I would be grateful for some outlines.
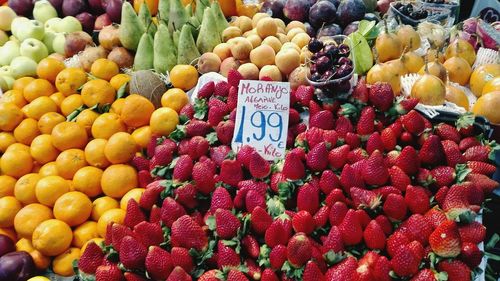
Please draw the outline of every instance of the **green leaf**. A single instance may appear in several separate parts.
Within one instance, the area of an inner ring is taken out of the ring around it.
[[[216,227],[216,223],[215,218],[214,216],[210,216],[206,219],[206,223],[208,227],[211,231],[215,231]]]
[[[203,99],[197,99],[195,100],[194,109],[195,111],[194,118],[201,120],[203,120],[205,117],[208,111],[208,107],[207,102]]]
[[[355,72],[360,75],[365,74],[369,70],[370,70],[373,65],[373,56],[369,45],[365,37],[358,32],[353,32],[348,36],[351,40],[351,53],[354,64]]]
[[[206,138],[210,145],[212,145],[218,142],[218,138],[216,132],[212,132],[208,134],[207,133]]]
[[[455,168],[456,175],[456,179],[457,183],[461,183],[464,182],[467,175],[471,173],[472,171],[471,169],[467,168],[467,165],[465,164],[457,164]]]
[[[76,109],[67,116],[67,121],[71,122],[76,120],[77,116],[84,110],[87,108],[86,105],[82,105]]]
[[[126,91],[128,84],[128,82],[125,83],[118,89],[117,94],[117,99],[125,97],[127,93]]]
[[[487,250],[493,249],[500,240],[500,235],[496,233],[494,233],[486,245],[485,248]]]
[[[342,253],[336,253],[332,250],[329,251],[323,255],[324,258],[328,265],[331,266],[340,262],[346,258],[346,255]]]
[[[190,120],[188,116],[187,118],[187,116],[183,114],[179,116],[179,123],[182,125],[186,125]]]
[[[357,32],[358,32],[364,36],[368,35],[372,30],[375,27],[376,23],[377,22],[373,21],[361,20],[358,25],[358,28]]]
[[[275,218],[284,213],[285,211],[285,207],[283,203],[280,199],[279,197],[275,196],[274,197],[268,200],[267,201],[266,203],[267,209],[270,215],[274,218]],[[280,188],[280,193],[282,189],[283,188]]]
[[[186,137],[186,126],[184,125],[177,125],[175,130],[171,133],[169,134],[169,138],[177,142],[178,142]]]

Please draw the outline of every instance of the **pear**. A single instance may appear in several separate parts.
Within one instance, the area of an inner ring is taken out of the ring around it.
[[[176,30],[180,30],[185,25],[189,18],[183,5],[180,0],[172,0],[170,1],[169,22],[169,30],[173,31]]]
[[[180,30],[177,30],[172,33],[173,44],[174,43],[176,50],[177,48],[179,43],[180,33],[181,33]]]
[[[425,73],[419,78],[417,80],[412,87],[411,92],[411,96],[419,99],[420,103],[427,105],[440,105],[444,104],[445,100],[446,92],[446,87],[442,80],[435,76],[429,73]]]
[[[175,46],[171,35],[166,24],[161,23],[154,37],[154,68],[157,72],[161,73],[165,73],[170,70],[176,65],[177,61],[177,50]]]
[[[148,5],[144,4],[142,4],[139,11],[138,16],[140,21],[143,25],[145,30],[150,34],[153,36],[156,32],[157,28],[155,24],[152,22],[151,18],[152,18]]]
[[[141,37],[134,60],[134,70],[146,70],[154,68],[154,59],[153,40],[152,36],[148,33],[144,33]]]
[[[209,1],[207,0],[196,0],[195,11],[195,15],[199,22],[201,22],[202,21],[205,8],[209,7],[210,5]]]
[[[199,57],[200,57],[200,53],[194,41],[192,34],[191,27],[188,25],[183,25],[179,38],[178,47],[178,53],[177,64],[189,64]]]
[[[215,17],[213,13],[212,8],[205,8],[204,15],[196,45],[201,53],[211,52],[217,45],[221,43],[220,32],[218,32],[215,21]]]
[[[193,10],[192,5],[190,2],[189,4],[185,6],[185,10],[188,17],[189,17],[193,16]]]
[[[158,8],[158,12],[157,16],[158,20],[167,24],[168,24],[168,20],[170,7],[170,1],[168,0],[159,0]]]
[[[188,23],[194,28],[192,28],[193,38],[198,38],[198,33],[199,35],[200,28],[199,28],[201,24],[196,17],[197,16],[193,16],[189,19]]]
[[[214,0],[211,5],[211,8],[214,15],[218,33],[221,34],[228,26],[229,28],[229,24],[224,15],[220,5],[217,0]]]
[[[125,1],[122,6],[122,15],[121,24],[119,30],[119,36],[121,44],[127,49],[135,51],[137,50],[141,37],[146,31],[143,24],[140,21],[133,8],[131,4]]]

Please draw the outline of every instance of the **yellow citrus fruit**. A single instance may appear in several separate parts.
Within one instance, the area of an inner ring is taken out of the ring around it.
[[[148,145],[150,141],[152,134],[150,127],[151,126],[144,126],[134,130],[132,133],[132,136],[136,144],[141,148],[147,148]]]
[[[104,153],[104,149],[107,143],[107,139],[97,139],[97,138],[89,142],[85,148],[85,157],[88,163],[92,166],[103,169],[109,166],[111,164],[110,163],[107,159]]]
[[[125,98],[122,109],[120,114],[123,121],[128,127],[132,127],[137,128],[148,124],[151,115],[155,109],[154,105],[146,98],[140,95],[132,94]]]
[[[122,224],[125,217],[125,210],[117,208],[116,209],[112,209],[108,210],[102,214],[98,221],[98,224],[97,229],[99,236],[103,238],[105,237],[107,225],[111,222]]]
[[[81,224],[87,220],[90,216],[92,209],[92,203],[88,196],[81,192],[77,191],[71,191],[60,196],[55,202],[53,210],[55,218],[61,220],[65,222],[70,226],[76,226]]]
[[[181,89],[175,88],[167,90],[164,94],[163,94],[161,99],[161,103],[163,107],[168,107],[178,112],[187,104],[189,103],[189,98],[187,94]]]
[[[117,200],[111,197],[107,196],[103,196],[98,198],[93,201],[93,207],[91,215],[91,217],[94,221],[98,221],[102,214],[108,210],[113,209],[119,208],[119,204]]]
[[[31,118],[38,120],[46,113],[51,112],[57,112],[58,109],[56,104],[50,97],[44,96],[42,96],[37,98],[22,108],[23,113],[28,117]]]
[[[38,128],[38,121],[34,119],[30,118],[28,118],[21,121],[21,122],[16,128],[13,132],[16,139],[19,143],[22,143],[26,145],[30,145],[34,138],[41,134]]]
[[[474,94],[478,97],[480,97],[484,86],[491,80],[496,77],[500,75],[500,64],[487,64],[479,67],[474,70],[471,75],[470,80],[470,88]]]
[[[70,149],[60,153],[56,160],[56,165],[58,173],[60,176],[68,180],[71,180],[76,172],[83,167],[87,166],[87,163],[85,157],[84,151],[79,149]]]
[[[66,193],[70,191],[70,187],[68,182],[63,178],[59,176],[49,176],[40,179],[36,185],[35,192],[37,200],[42,204],[47,205],[45,206],[53,207],[57,199]]]
[[[16,244],[16,251],[24,251],[30,254],[30,255],[33,259],[34,262],[37,269],[43,271],[47,269],[49,267],[51,260],[50,258],[44,255],[39,251],[34,248],[31,241],[31,235],[30,238],[21,238]]]
[[[75,275],[75,273],[73,267],[73,261],[79,259],[81,254],[80,248],[78,247],[79,248],[72,247],[67,250],[61,254],[55,257],[52,264],[52,270],[57,274],[61,276],[69,277]]]
[[[14,219],[14,225],[15,229],[19,236],[24,238],[31,239],[33,232],[38,225],[44,221],[48,220],[53,218],[53,214],[51,209],[44,205],[38,203],[34,203],[25,206],[17,213]]]
[[[119,115],[121,114],[125,100],[125,98],[118,98],[120,99],[116,99],[112,104],[109,112],[111,113],[115,113]]]
[[[38,121],[38,128],[42,134],[51,134],[53,129],[56,125],[65,121],[66,121],[66,118],[60,114],[56,112],[48,112],[44,114],[43,114]]]
[[[91,135],[91,129],[92,125],[97,118],[100,117],[98,113],[90,109],[84,109],[76,118],[76,123],[78,124],[85,129],[88,135]]]
[[[468,84],[470,76],[472,72],[472,68],[471,67],[466,60],[460,57],[452,57],[445,61],[443,65],[448,72],[448,76],[450,81],[457,83],[463,86],[464,85]]]
[[[49,281],[51,280],[46,277],[42,276],[36,276],[34,277],[33,277],[27,280],[28,281]]]
[[[136,187],[138,182],[137,177],[137,172],[132,166],[121,164],[112,165],[105,169],[101,179],[101,186],[104,194],[111,197],[116,198],[120,198],[124,195],[130,190]]]
[[[117,74],[111,78],[110,83],[115,90],[117,91],[126,83],[130,81],[130,76],[126,74]]]
[[[88,141],[87,132],[86,134],[85,128],[74,122],[63,122],[56,125],[53,129],[51,134],[53,143],[55,147],[62,151],[73,148],[84,148]]]
[[[23,77],[16,80],[15,81],[13,85],[13,89],[15,90],[19,90],[19,91],[23,92],[24,88],[31,82],[36,79],[32,77]]]
[[[99,79],[93,79],[84,84],[81,92],[81,96],[83,100],[83,102],[86,106],[91,107],[97,104],[101,105],[110,104],[114,102],[116,95],[116,90],[112,87],[110,83],[105,80]]]
[[[0,114],[0,130],[3,131],[13,131],[22,120],[23,118],[23,113],[20,108],[13,104],[9,103],[0,103],[0,112],[3,114]]]
[[[113,113],[104,113],[99,116],[94,122],[91,129],[92,135],[95,138],[109,139],[112,135],[118,132],[126,132],[126,126],[117,114]]]
[[[13,134],[9,132],[0,132],[0,153],[4,153],[10,145],[11,145],[17,142]]]
[[[4,93],[0,98],[0,103],[11,103],[21,108],[27,104],[27,102],[24,97],[22,91],[12,89]]]
[[[96,77],[102,79],[109,81],[112,78],[119,73],[119,68],[117,64],[113,61],[104,58],[100,58],[93,62],[91,68],[91,74]]]
[[[74,190],[79,191],[85,194],[90,197],[95,197],[102,193],[101,185],[100,183],[103,171],[97,167],[88,166],[80,169],[76,172],[73,178],[73,182]]]
[[[16,182],[17,182],[16,179],[10,176],[4,175],[0,175],[0,198],[2,197],[9,196],[13,196]]]
[[[60,152],[54,147],[52,143],[52,139],[51,135],[43,134],[35,137],[31,143],[30,151],[32,156],[34,160],[43,165],[56,159]]]
[[[151,132],[158,135],[167,136],[173,131],[174,131],[179,122],[179,117],[176,111],[170,108],[164,107],[155,110],[151,116],[150,120],[150,124]]]
[[[170,80],[174,88],[179,88],[186,91],[191,89],[197,84],[198,78],[198,72],[194,66],[188,65],[177,65],[172,68],[169,74]]]
[[[21,202],[18,201],[15,197],[11,196],[8,196],[0,198],[0,227],[10,227],[14,226],[14,219],[19,210],[22,208]]]
[[[145,190],[144,188],[136,188],[132,189],[125,194],[120,201],[120,208],[126,210],[127,205],[130,199],[134,199],[137,202],[139,202],[141,197]]]
[[[44,79],[36,79],[27,84],[25,88],[24,86],[23,95],[26,101],[30,102],[39,97],[43,96],[47,96],[47,97],[51,95],[56,91],[52,84],[48,81]]]
[[[49,96],[56,104],[59,108],[60,108],[63,101],[66,97],[60,92],[56,92]]]
[[[482,90],[482,94],[484,94],[495,91],[500,91],[500,76],[498,76],[489,81],[485,84]]]
[[[83,100],[81,95],[77,94],[67,96],[64,100],[63,99],[60,105],[61,113],[66,117],[79,108],[83,105]]]
[[[136,12],[139,13],[140,10],[142,5],[145,4],[149,7],[148,8],[152,15],[155,15],[158,11],[158,7],[159,1],[151,0],[134,0],[133,2],[133,6]],[[193,1],[190,0],[183,0],[183,5],[187,5]]]
[[[39,171],[43,165],[35,161],[34,160],[32,171],[32,173],[39,173]]]
[[[57,76],[65,67],[64,63],[58,60],[53,58],[48,57],[43,59],[38,63],[38,65],[36,71],[39,78],[42,78],[47,80],[54,84],[55,81]]]
[[[98,238],[99,236],[98,232],[97,231],[97,222],[92,221],[88,221],[84,223],[75,228],[73,232],[73,238],[72,245],[75,247],[81,248],[88,241],[94,238]]]
[[[82,248],[81,249],[81,253],[82,255],[85,251],[85,250],[90,243],[94,243],[101,247],[103,247],[105,241],[104,239],[99,237],[100,238],[94,238],[86,242]]]
[[[30,151],[30,147],[24,144],[18,143],[14,143],[7,148],[6,152],[13,151],[24,151],[29,153]]]
[[[36,185],[42,176],[36,173],[29,173],[19,178],[16,183],[14,189],[14,196],[21,202],[26,205],[26,204],[37,203],[38,201],[36,197],[35,191]]]
[[[8,236],[12,241],[16,241],[18,239],[15,230],[12,228],[0,228],[0,234]]]
[[[66,251],[70,247],[73,236],[71,228],[64,222],[56,219],[51,219],[43,222],[37,226],[33,233],[32,240],[34,248],[38,250],[43,254],[49,256],[56,256]]]
[[[77,94],[78,89],[87,81],[87,76],[83,69],[77,68],[67,68],[58,73],[55,83],[57,90],[66,96],[72,95],[73,94]]]
[[[38,172],[40,176],[44,177],[54,175],[58,175],[57,167],[55,161],[47,163],[40,168],[39,172]]]
[[[472,109],[472,111],[474,114],[483,116],[487,118],[491,123],[496,125],[500,124],[500,111],[498,110],[498,106],[500,103],[500,91],[493,91],[495,92],[490,92],[483,95],[477,100]]]
[[[11,176],[15,178],[19,178],[24,175],[30,173],[33,167],[33,160],[29,152],[21,150],[14,151],[13,150],[8,151],[4,153],[0,159],[0,168],[3,174]]]
[[[130,134],[123,132],[118,132],[110,137],[104,148],[104,153],[109,162],[113,164],[123,164],[128,162],[132,160],[137,150],[137,146],[133,138]]]

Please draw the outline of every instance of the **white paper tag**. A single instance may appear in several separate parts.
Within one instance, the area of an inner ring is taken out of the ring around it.
[[[247,80],[242,80],[239,85],[238,94],[238,101],[235,128],[232,144],[232,149],[237,152],[244,145],[250,145],[256,149],[264,159],[271,161],[284,158],[288,131],[290,94],[290,83],[286,82],[274,82]]]

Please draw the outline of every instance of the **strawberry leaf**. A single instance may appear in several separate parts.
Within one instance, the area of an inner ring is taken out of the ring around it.
[[[214,231],[215,231],[216,227],[216,225],[215,216],[209,216],[206,220],[206,225],[208,226],[209,230]]]
[[[336,253],[332,250],[331,250],[326,253],[323,256],[328,266],[332,266],[338,263],[339,263],[347,257],[345,254],[341,253]]]
[[[214,144],[219,141],[218,140],[216,132],[212,132],[208,134],[207,133],[206,138],[210,145],[214,145]]]
[[[169,134],[169,138],[177,142],[178,142],[186,137],[186,126],[184,125],[177,125],[175,130]]]
[[[274,218],[275,218],[284,213],[285,211],[285,207],[282,201],[281,200],[281,195],[280,197],[274,196],[274,197],[268,200],[267,201],[266,203],[267,209],[270,215]],[[282,189],[280,187],[280,193]]]
[[[265,244],[260,247],[260,251],[258,259],[257,259],[259,266],[270,267],[270,264],[269,255],[271,251],[271,248]]]
[[[203,99],[198,99],[195,101],[194,108],[195,111],[194,118],[201,120],[203,120],[205,117],[208,111],[208,107],[207,102]]]

